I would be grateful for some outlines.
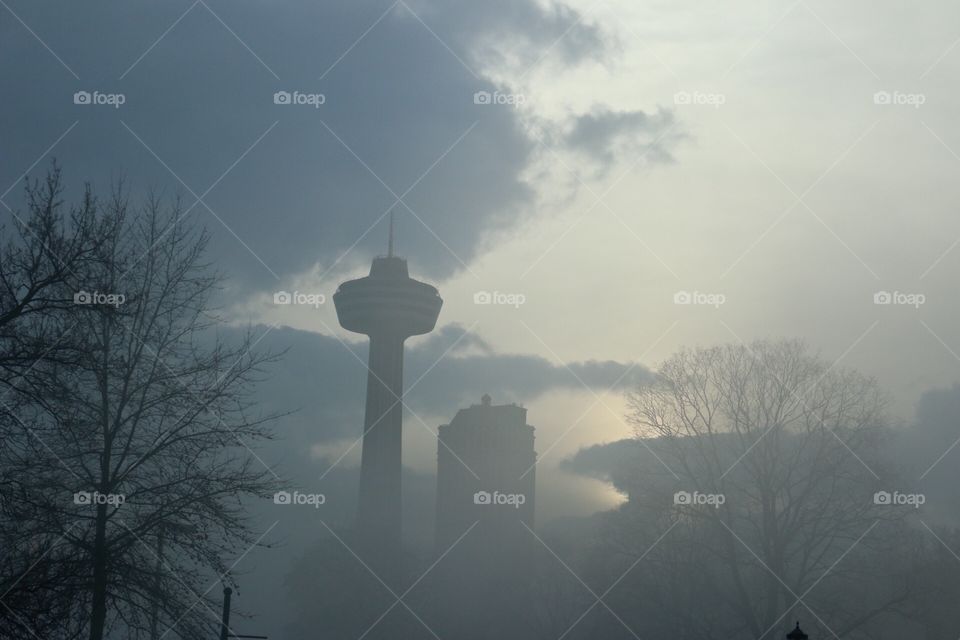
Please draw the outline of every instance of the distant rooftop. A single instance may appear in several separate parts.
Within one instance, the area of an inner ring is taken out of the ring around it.
[[[516,403],[511,403],[499,405],[492,405],[492,397],[487,392],[481,397],[480,404],[473,404],[470,408],[488,407],[491,408],[502,408],[507,407],[524,408]]]
[[[455,430],[462,429],[503,427],[514,428],[526,427],[533,429],[526,424],[527,409],[515,403],[494,405],[490,394],[484,394],[481,398],[480,403],[459,410],[449,424],[443,427],[451,427]]]

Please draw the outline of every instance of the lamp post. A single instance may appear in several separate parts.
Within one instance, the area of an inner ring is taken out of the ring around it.
[[[786,635],[787,640],[808,640],[808,635],[801,630],[799,626],[799,622],[797,622],[795,628],[790,633]]]
[[[222,618],[220,636],[220,640],[227,640],[229,636],[229,627],[230,605],[232,590],[230,587],[224,587],[223,592],[223,603]]]
[[[219,640],[243,639],[252,640],[268,640],[268,636],[256,635],[249,635],[235,634],[230,631],[229,623],[230,617],[231,596],[234,591],[226,585],[223,590],[223,605]]]

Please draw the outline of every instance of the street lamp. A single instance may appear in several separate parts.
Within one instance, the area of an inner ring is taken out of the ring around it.
[[[801,630],[799,626],[799,622],[797,622],[795,627],[793,631],[786,635],[787,640],[808,640],[808,635]]]
[[[231,632],[229,627],[231,595],[233,591],[230,587],[224,587],[223,592],[223,607],[220,631],[220,640],[242,639],[255,640],[268,640],[268,636],[254,635],[245,635],[235,634]]]

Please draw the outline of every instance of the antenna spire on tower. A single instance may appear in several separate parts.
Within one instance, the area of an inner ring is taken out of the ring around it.
[[[388,248],[388,257],[393,257],[394,253],[394,213],[392,208],[390,212],[389,225]]]

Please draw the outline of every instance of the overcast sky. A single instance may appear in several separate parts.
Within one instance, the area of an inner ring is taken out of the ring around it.
[[[778,337],[804,337],[828,359],[875,375],[892,394],[896,413],[908,421],[922,392],[960,381],[960,328],[955,284],[960,263],[958,88],[960,7],[952,3],[828,2],[567,2],[394,2],[140,1],[52,4],[3,0],[0,15],[5,100],[0,101],[0,199],[15,211],[21,204],[21,176],[40,174],[56,156],[74,190],[87,180],[102,192],[122,174],[136,194],[152,187],[177,196],[214,235],[213,256],[229,278],[225,302],[236,324],[256,323],[267,344],[322,345],[344,357],[315,359],[295,380],[305,396],[315,379],[321,401],[336,382],[363,384],[363,369],[340,375],[354,358],[338,338],[364,357],[363,341],[338,329],[332,306],[275,306],[272,293],[283,290],[331,295],[339,282],[366,272],[371,257],[386,250],[386,212],[396,211],[399,251],[409,259],[413,275],[437,284],[445,301],[436,336],[411,341],[413,390],[404,463],[432,473],[436,444],[417,421],[435,427],[484,392],[528,405],[545,476],[578,447],[628,436],[619,391],[605,392],[622,373],[643,374],[681,346]],[[344,455],[362,407],[318,423],[312,452],[319,459]],[[521,364],[543,383],[497,375]],[[537,508],[564,513],[563,488]],[[497,292],[492,304],[475,304],[477,292]],[[286,390],[294,377],[287,367],[275,383]],[[892,304],[874,304],[877,292],[889,292]]]

